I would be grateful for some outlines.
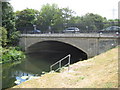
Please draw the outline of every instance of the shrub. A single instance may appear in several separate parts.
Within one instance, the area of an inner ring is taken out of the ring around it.
[[[18,51],[14,48],[16,47],[10,47],[7,49],[3,49],[2,52],[3,50],[2,55],[3,53],[2,58],[2,63],[8,62],[11,61],[16,61],[21,60],[25,58],[25,54],[21,51]]]

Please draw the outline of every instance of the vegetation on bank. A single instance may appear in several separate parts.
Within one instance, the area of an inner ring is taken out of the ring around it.
[[[66,68],[59,73],[53,72],[48,73],[44,75],[37,79],[28,80],[28,81],[22,83],[22,84],[12,87],[15,88],[118,88],[118,69],[118,48],[120,48],[120,47],[117,47],[99,55],[89,59],[88,60],[80,61],[72,65],[70,65],[70,70],[68,73],[67,68]]]
[[[19,38],[19,33],[20,35],[19,31],[16,30],[15,25],[15,12],[14,14],[13,9],[11,5],[9,4],[11,3],[6,2],[2,2],[2,23],[1,25],[3,26],[0,26],[0,64],[3,63],[1,64],[8,62],[12,62],[16,61],[23,60],[24,57],[25,59],[25,54],[17,47],[15,46],[18,46]]]
[[[18,35],[16,34],[12,35],[14,34],[11,35],[11,40],[10,38],[8,38],[8,32],[4,27],[0,27],[0,35],[1,33],[0,42],[0,46],[1,44],[0,49],[0,63],[3,63],[16,61],[23,60],[21,59],[25,58],[25,54],[21,51],[19,47],[17,47],[13,46],[18,44],[16,43],[15,43],[12,45],[13,44],[9,42],[11,42],[12,39],[12,41],[12,42],[15,41],[19,42],[17,41],[18,39]]]
[[[0,64],[1,62],[3,64],[4,63],[17,61],[22,60],[25,58],[25,54],[21,51],[19,50],[15,47],[4,48],[0,47],[0,51],[2,51],[1,58]]]

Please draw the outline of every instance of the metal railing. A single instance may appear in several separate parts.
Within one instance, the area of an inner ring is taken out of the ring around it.
[[[55,71],[54,69],[55,72],[59,70],[63,67],[64,67],[68,66],[68,70],[69,72],[70,62],[71,55],[69,53],[68,55],[58,61],[50,66],[50,71],[53,71],[53,67],[57,65],[59,65],[59,69],[58,67]],[[67,57],[68,59],[68,63],[63,66],[62,67],[62,62],[64,59],[65,61]]]

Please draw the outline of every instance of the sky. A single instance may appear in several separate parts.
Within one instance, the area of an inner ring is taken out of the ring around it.
[[[14,11],[21,10],[28,8],[30,8],[40,10],[42,6],[43,5],[48,4],[46,3],[52,4],[54,3],[58,5],[59,9],[60,8],[70,7],[68,8],[76,12],[76,15],[81,16],[85,15],[87,13],[92,13],[101,15],[102,17],[106,17],[108,19],[117,19],[118,17],[118,3],[120,0],[12,0],[8,1],[10,2],[14,9]]]

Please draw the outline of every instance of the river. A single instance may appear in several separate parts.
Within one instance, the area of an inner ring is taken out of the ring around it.
[[[19,84],[22,82],[26,81],[26,79],[22,79],[21,77],[26,76],[39,76],[43,74],[43,72],[49,72],[50,70],[50,65],[51,65],[62,58],[69,54],[70,53],[60,52],[44,52],[40,53],[34,53],[25,55],[28,57],[26,59],[19,63],[18,64],[10,65],[10,63],[3,64],[2,67],[2,87],[3,89],[12,87],[13,86]],[[75,61],[73,60],[78,60],[76,61],[80,60],[79,53],[78,54],[76,53],[71,53],[72,57],[71,59],[71,63],[77,62]],[[15,81],[18,81],[21,82],[16,84]],[[65,63],[68,61],[64,62]]]

